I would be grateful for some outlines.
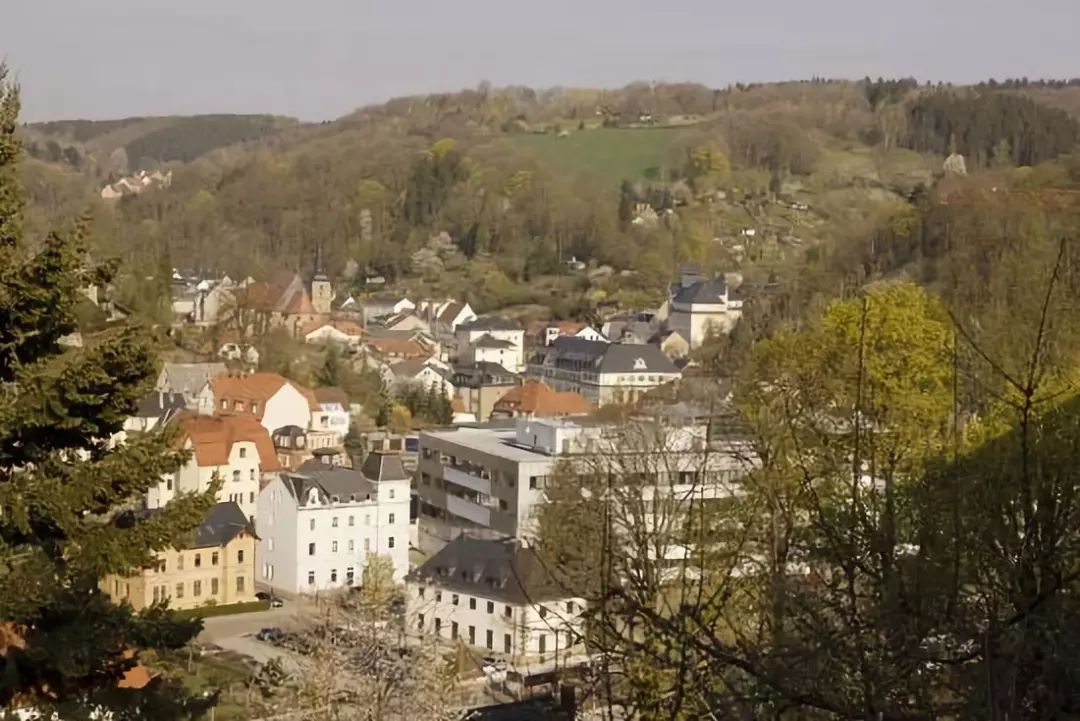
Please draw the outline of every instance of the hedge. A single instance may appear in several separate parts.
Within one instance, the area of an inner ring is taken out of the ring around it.
[[[173,615],[179,619],[202,618],[256,612],[269,610],[271,605],[269,600],[220,605],[209,605],[191,609],[175,611]]]

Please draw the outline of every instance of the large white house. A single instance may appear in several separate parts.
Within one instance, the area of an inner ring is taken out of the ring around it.
[[[395,580],[402,580],[408,572],[410,493],[410,477],[403,468],[400,456],[376,451],[369,454],[360,470],[331,466],[315,460],[304,463],[297,471],[284,473],[267,484],[259,494],[257,518],[259,579],[268,586],[290,593],[306,593],[360,585],[369,555],[389,556],[393,564]]]
[[[197,398],[199,412],[205,414],[224,413],[253,416],[269,433],[286,426],[296,426],[306,429],[311,428],[312,413],[320,410],[312,392],[276,373],[250,373],[246,374],[230,374],[213,377],[202,388]]]
[[[223,484],[217,495],[218,502],[235,502],[249,519],[254,519],[262,474],[274,474],[281,468],[269,434],[253,417],[242,415],[227,415],[217,416],[187,415],[179,419],[180,436],[183,448],[192,453],[187,463],[147,492],[146,506],[152,509],[164,506],[181,493],[197,493],[207,491],[216,475]]]
[[[519,322],[504,317],[486,316],[458,325],[455,331],[457,346],[457,357],[460,362],[474,364],[489,362],[497,363],[517,374],[524,369],[524,339],[525,331]]]
[[[519,666],[528,662],[559,664],[584,653],[582,641],[584,600],[565,591],[547,572],[533,551],[514,540],[485,540],[463,536],[449,544],[409,575],[407,582],[407,624],[410,631],[431,633],[509,657]]]
[[[657,314],[658,319],[664,322],[668,329],[676,332],[689,343],[691,350],[700,347],[711,334],[728,334],[742,315],[743,300],[740,294],[729,289],[723,276],[706,280],[691,267],[683,270],[680,281],[670,286],[668,299]]]

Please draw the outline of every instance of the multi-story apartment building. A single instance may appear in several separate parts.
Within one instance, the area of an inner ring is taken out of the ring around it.
[[[178,418],[180,443],[192,453],[188,462],[174,473],[167,476],[146,494],[146,507],[152,509],[164,506],[180,493],[196,493],[208,490],[215,476],[222,478],[222,485],[218,493],[219,502],[235,502],[249,520],[255,519],[256,499],[265,474],[273,474],[281,469],[276,452],[269,434],[254,417],[245,415],[206,416],[186,414]]]
[[[479,364],[455,366],[452,372],[452,383],[462,401],[464,412],[472,414],[476,420],[483,422],[490,418],[495,404],[506,392],[520,384],[519,376],[497,363],[484,362]]]
[[[190,544],[180,549],[171,549],[159,552],[157,565],[137,572],[129,576],[111,575],[102,579],[101,588],[115,601],[127,600],[136,611],[165,600],[173,610],[189,609],[207,605],[222,605],[255,601],[255,535],[248,519],[235,503],[227,502],[214,505],[195,530]]]
[[[548,346],[539,347],[529,361],[527,372],[528,377],[542,380],[557,391],[577,392],[595,405],[624,404],[633,403],[650,390],[681,378],[681,372],[657,345],[626,342],[610,343],[569,336],[559,336]]]
[[[258,498],[259,580],[274,589],[292,593],[307,593],[359,585],[369,556],[377,554],[391,558],[396,580],[402,580],[408,571],[410,496],[411,480],[396,455],[372,451],[358,470],[329,465],[314,460],[306,462],[295,471],[283,473],[265,486]]]
[[[506,656],[520,666],[524,662],[566,664],[571,656],[583,653],[581,614],[585,607],[583,599],[568,594],[545,570],[533,551],[514,539],[484,540],[463,536],[456,539],[411,573],[407,580],[407,627],[410,632],[430,633]]]
[[[710,499],[729,494],[732,481],[750,470],[752,453],[740,440],[708,438],[707,424],[676,424],[656,418],[639,418],[618,426],[585,419],[516,419],[513,426],[500,425],[421,432],[418,469],[419,547],[427,553],[436,552],[461,534],[479,538],[530,538],[535,532],[535,509],[547,500],[544,490],[560,462],[559,473],[610,473],[619,478],[632,478],[642,496],[678,499]]]

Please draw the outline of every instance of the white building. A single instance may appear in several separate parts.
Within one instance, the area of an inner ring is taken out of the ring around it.
[[[207,416],[188,415],[179,419],[180,436],[183,448],[191,452],[191,457],[185,465],[166,477],[147,493],[146,506],[152,509],[164,506],[181,493],[198,493],[207,491],[216,476],[222,479],[222,486],[217,495],[218,502],[234,501],[249,519],[254,519],[260,485],[264,474],[271,476],[281,469],[270,435],[253,417],[240,415]]]
[[[375,451],[369,454],[359,471],[307,461],[297,471],[284,473],[267,484],[258,496],[257,529],[259,537],[257,572],[262,583],[289,593],[306,593],[360,585],[369,555],[389,556],[393,564],[395,580],[402,580],[408,571],[410,495],[410,478],[403,467],[399,456]]]
[[[410,631],[434,633],[449,640],[458,640],[511,659],[519,669],[530,662],[559,664],[584,653],[582,641],[584,600],[567,593],[550,577],[533,551],[512,540],[483,540],[463,536],[450,543],[409,575],[407,582],[407,627]]]
[[[312,413],[311,430],[336,434],[338,439],[334,445],[341,445],[349,431],[351,420],[348,395],[341,388],[333,387],[324,387],[313,390],[319,410]]]
[[[504,317],[491,316],[478,318],[470,322],[457,326],[455,333],[457,344],[457,357],[460,362],[474,364],[485,362],[497,363],[517,374],[524,369],[524,341],[525,329],[517,322]]]
[[[693,269],[685,269],[679,283],[672,284],[669,290],[669,298],[656,316],[665,322],[667,328],[678,333],[687,341],[692,349],[700,347],[711,334],[728,334],[741,317],[743,303],[741,295],[730,291],[723,277],[717,277],[710,280],[704,279]]]
[[[318,411],[319,407],[312,392],[276,373],[250,373],[246,374],[229,374],[213,377],[204,385],[197,398],[199,412],[206,415],[217,413],[242,414],[254,417],[271,433],[279,428],[292,425],[307,429],[311,428],[312,413]]]
[[[637,491],[651,498],[659,494],[675,499],[692,498],[708,500],[729,495],[731,482],[748,471],[752,450],[740,441],[728,439],[706,440],[708,424],[694,422],[687,425],[647,418],[616,426],[586,419],[518,418],[513,427],[492,426],[421,432],[419,441],[418,480],[419,519],[418,544],[422,551],[435,553],[461,534],[484,539],[515,538],[527,540],[535,535],[535,508],[546,501],[545,489],[557,464],[563,460],[579,473],[595,472],[605,462],[616,477],[633,476],[641,480]]]

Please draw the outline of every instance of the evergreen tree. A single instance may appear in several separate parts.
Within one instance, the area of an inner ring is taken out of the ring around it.
[[[111,573],[126,574],[155,563],[154,551],[180,544],[212,502],[212,495],[183,497],[150,518],[134,520],[119,510],[134,503],[166,473],[172,473],[184,459],[164,434],[137,435],[116,446],[111,441],[155,378],[155,356],[149,336],[136,327],[113,327],[85,337],[84,348],[64,348],[59,340],[79,328],[75,311],[83,285],[107,282],[105,274],[89,267],[84,230],[65,236],[53,233],[32,248],[20,235],[23,201],[16,179],[19,145],[17,134],[18,89],[5,81],[0,67],[0,435],[0,643],[0,706],[56,707],[64,718],[86,718],[95,706],[114,708],[113,718],[171,718],[182,711],[184,693],[162,681],[140,690],[117,690],[117,682],[143,647],[181,647],[199,630],[196,622],[175,622],[163,607],[136,614],[128,605],[115,605],[98,588],[100,578]],[[158,704],[170,697],[168,709]]]

